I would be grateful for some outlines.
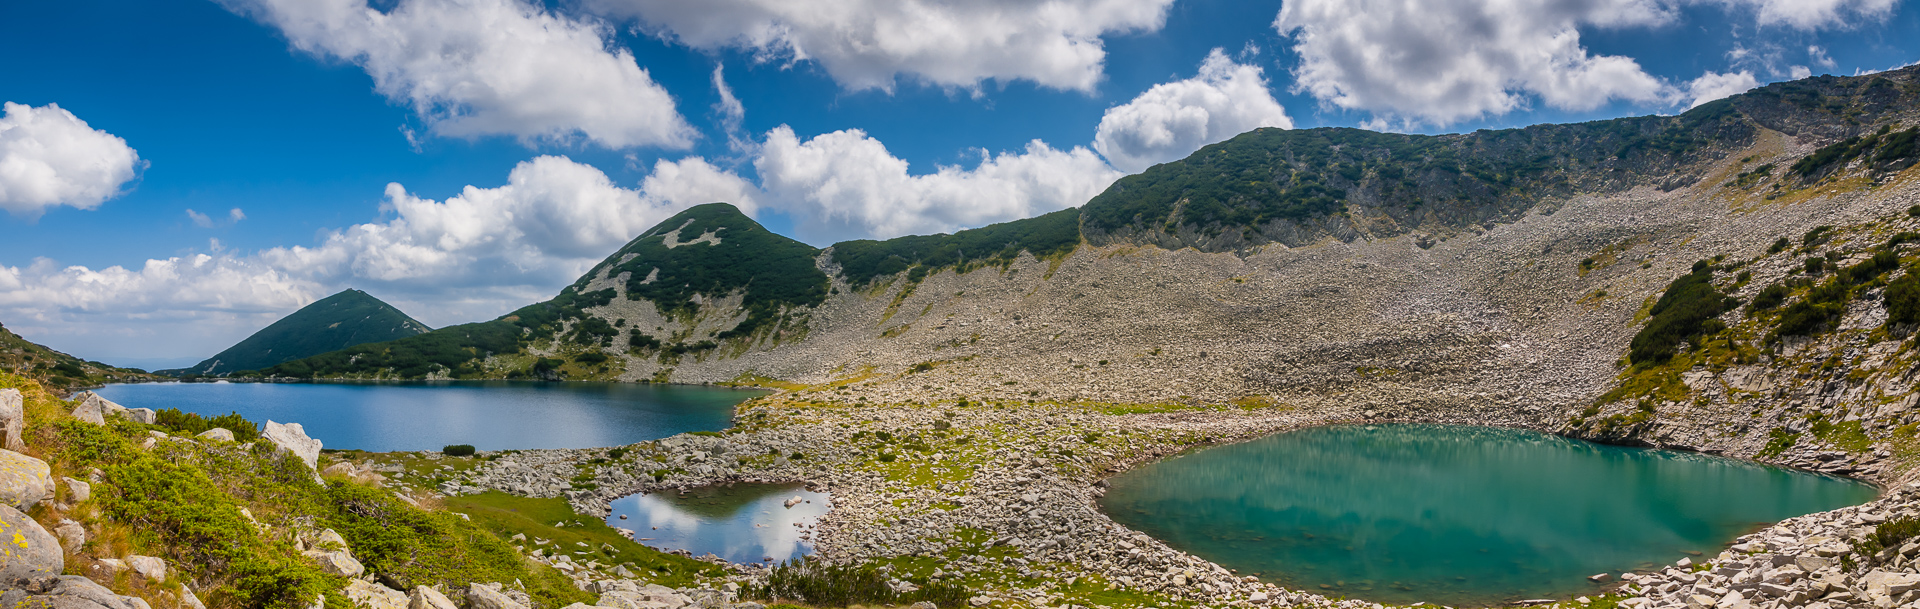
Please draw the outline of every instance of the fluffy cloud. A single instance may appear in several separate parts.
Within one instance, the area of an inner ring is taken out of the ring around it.
[[[1672,25],[1688,5],[1714,5],[1735,13],[1751,13],[1756,25],[1806,30],[1849,27],[1890,17],[1896,0],[1436,0],[1291,0],[1284,3],[1273,26],[1292,38],[1301,62],[1295,70],[1296,88],[1331,106],[1374,114],[1376,124],[1387,122],[1442,125],[1511,112],[1539,101],[1558,110],[1587,111],[1617,100],[1658,107],[1700,102],[1739,83],[1734,75],[1709,72],[1691,82],[1676,84],[1649,74],[1629,57],[1591,54],[1580,42],[1580,28],[1648,28]],[[1817,62],[1825,53],[1809,49]]]
[[[907,162],[891,155],[882,143],[859,130],[842,130],[800,141],[791,129],[783,125],[769,132],[753,163],[772,206],[798,217],[797,231],[803,239],[818,243],[861,237],[888,238],[902,235],[943,232],[1027,217],[1082,204],[1122,176],[1084,146],[1062,152],[1035,139],[1020,153],[983,154],[976,168],[939,167],[934,174],[910,175]]]
[[[1292,37],[1301,62],[1295,72],[1298,88],[1331,105],[1417,122],[1443,124],[1516,110],[1533,94],[1554,108],[1587,111],[1613,100],[1653,102],[1667,98],[1667,86],[1627,57],[1591,55],[1579,42],[1579,26],[1614,27],[1661,24],[1673,18],[1669,8],[1651,0],[1597,0],[1585,3],[1544,0],[1293,0],[1284,4],[1273,26]]]
[[[155,345],[182,351],[175,356],[204,357],[300,306],[349,286],[369,289],[432,326],[481,320],[547,297],[634,236],[688,206],[730,199],[753,211],[752,185],[696,157],[658,163],[639,190],[619,187],[598,169],[551,155],[523,162],[509,174],[507,184],[491,188],[469,187],[443,201],[420,198],[396,183],[387,186],[384,207],[391,217],[330,232],[314,247],[282,247],[248,254],[220,252],[146,261],[137,268],[61,266],[44,259],[23,267],[0,267],[0,320],[97,357],[121,356],[127,340],[135,339],[142,348],[129,353],[150,355]]]
[[[101,130],[93,129],[78,117],[54,104],[36,107],[8,102],[3,105],[5,115],[0,117],[0,208],[18,217],[37,218],[49,207],[67,205],[82,209],[92,209],[121,193],[121,186],[133,179],[144,163],[123,139]]]
[[[1883,20],[1891,15],[1898,0],[1709,0],[1729,7],[1740,7],[1752,10],[1759,24],[1765,26],[1782,26],[1805,30],[1846,27],[1853,23],[1870,20]]]
[[[1182,158],[1204,146],[1259,127],[1292,128],[1292,121],[1271,94],[1261,67],[1236,63],[1217,48],[1204,61],[1194,78],[1156,85],[1126,104],[1107,109],[1096,131],[1093,147],[1115,167],[1128,172],[1139,172],[1154,164]]]
[[[1723,74],[1710,71],[1688,83],[1685,96],[1690,100],[1689,108],[1697,107],[1702,104],[1748,91],[1758,86],[1758,82],[1751,71],[1743,71]]]
[[[1089,91],[1101,80],[1105,52],[1100,36],[1106,33],[1159,30],[1172,0],[1059,0],[1037,3],[1024,0],[719,0],[692,2],[681,0],[583,0],[589,11],[620,18],[636,18],[660,35],[699,48],[743,47],[757,50],[764,57],[817,61],[835,80],[848,89],[892,89],[897,75],[905,75],[941,86],[974,87],[985,79],[1029,80],[1048,87]]]
[[[684,149],[696,135],[676,110],[674,100],[625,49],[610,49],[608,32],[602,24],[563,17],[521,0],[402,0],[386,13],[369,6],[365,0],[223,0],[228,6],[282,30],[295,47],[312,54],[349,61],[367,70],[381,95],[411,107],[437,134],[454,137],[510,135],[524,140],[570,140],[582,137],[604,147],[658,146]]]

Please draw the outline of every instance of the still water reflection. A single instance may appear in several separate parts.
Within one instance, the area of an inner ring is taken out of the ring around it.
[[[712,553],[733,562],[779,562],[811,553],[810,532],[830,507],[828,494],[806,490],[801,484],[740,484],[694,488],[682,493],[672,491],[633,495],[615,500],[607,522],[610,526],[632,530],[637,542],[662,550],[684,549],[696,556]]]

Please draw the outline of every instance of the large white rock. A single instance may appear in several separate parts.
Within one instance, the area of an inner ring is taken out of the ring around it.
[[[417,586],[408,594],[409,600],[408,609],[460,609],[453,601],[437,590],[424,586]]]
[[[310,550],[302,553],[320,566],[321,570],[330,574],[345,577],[357,577],[365,572],[364,566],[346,551],[328,551]]]
[[[347,597],[357,605],[365,606],[371,609],[407,609],[409,601],[408,597],[405,593],[377,584],[358,579],[350,580],[344,591]]]
[[[263,436],[277,447],[276,454],[296,456],[310,468],[317,469],[317,459],[322,446],[322,441],[307,436],[301,424],[297,423],[282,424],[269,420],[266,425]]]
[[[157,557],[137,555],[129,555],[124,559],[132,571],[146,579],[155,582],[161,582],[166,579],[167,569],[166,561]]]
[[[100,396],[91,391],[84,391],[75,398],[80,402],[71,413],[73,417],[86,422],[98,425],[104,424],[106,415],[125,409],[123,407]]]
[[[23,395],[17,389],[0,389],[0,433],[4,433],[4,440],[0,442],[0,448],[15,451],[24,451],[24,445],[21,435],[25,425]]]
[[[38,503],[52,498],[55,486],[47,462],[13,451],[0,449],[0,503],[22,511],[28,510]]]
[[[470,609],[528,609],[528,608],[493,587],[477,583],[471,583],[468,592],[467,599]]]
[[[60,575],[64,569],[64,555],[58,541],[38,523],[20,511],[8,506],[0,505],[0,588],[23,587],[26,582],[36,582]]]

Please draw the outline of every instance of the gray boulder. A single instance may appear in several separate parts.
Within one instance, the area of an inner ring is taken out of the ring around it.
[[[41,460],[13,451],[0,449],[0,503],[25,512],[37,504],[53,497],[54,485],[48,464]]]
[[[24,403],[22,394],[16,389],[0,389],[0,433],[4,433],[4,440],[0,442],[0,448],[15,451],[24,451],[24,445],[21,435],[24,428]]]
[[[37,522],[13,507],[0,505],[0,540],[6,540],[6,552],[0,552],[0,587],[20,587],[60,575],[64,569],[64,555],[58,541]]]
[[[323,571],[333,575],[347,577],[357,577],[365,572],[364,566],[346,551],[328,551],[310,550],[302,553],[317,564]]]
[[[77,504],[85,501],[89,499],[91,495],[91,484],[85,481],[69,477],[63,477],[62,480],[65,484],[67,489],[66,503],[71,504]]]
[[[124,418],[139,423],[149,425],[155,424],[157,420],[157,412],[151,409],[145,408],[127,408],[117,413]]]
[[[133,572],[150,581],[159,582],[166,580],[167,568],[166,561],[157,557],[137,555],[128,555],[125,561]]]
[[[68,575],[49,580],[37,588],[40,592],[24,599],[19,606],[52,609],[150,609],[146,602],[135,597],[121,596],[85,577]]]
[[[120,412],[126,410],[123,406],[106,399],[91,391],[83,391],[75,398],[80,402],[72,412],[72,416],[83,421],[99,425],[105,424],[105,416],[116,415]]]
[[[474,583],[469,586],[467,597],[470,609],[527,609],[529,608],[498,590],[499,584],[486,585]]]
[[[201,433],[195,436],[202,439],[228,442],[233,442],[235,439],[233,432],[227,429],[216,427]]]
[[[424,586],[417,586],[408,593],[409,600],[408,609],[460,609],[453,601],[437,590]]]
[[[69,553],[78,554],[84,547],[86,539],[86,534],[84,526],[77,522],[66,518],[60,524],[56,526],[53,532],[58,539],[60,546]]]
[[[276,454],[283,455],[291,455],[297,457],[311,469],[317,469],[317,459],[322,446],[322,441],[307,436],[301,424],[297,423],[282,424],[269,420],[266,425],[263,436],[277,447]]]
[[[349,600],[358,606],[362,606],[372,609],[407,609],[410,600],[405,593],[377,584],[358,579],[350,580],[344,591]]]

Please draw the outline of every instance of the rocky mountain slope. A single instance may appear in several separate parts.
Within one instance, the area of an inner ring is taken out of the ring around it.
[[[187,374],[208,375],[260,368],[368,343],[390,341],[426,333],[432,329],[390,305],[360,290],[348,289],[308,305],[258,331],[235,345],[189,368],[161,371],[161,373],[179,375]]]
[[[89,361],[31,342],[0,325],[0,373],[9,373],[32,379],[49,387],[62,391],[114,382],[123,382],[158,378],[142,370],[121,368],[98,362]]]

